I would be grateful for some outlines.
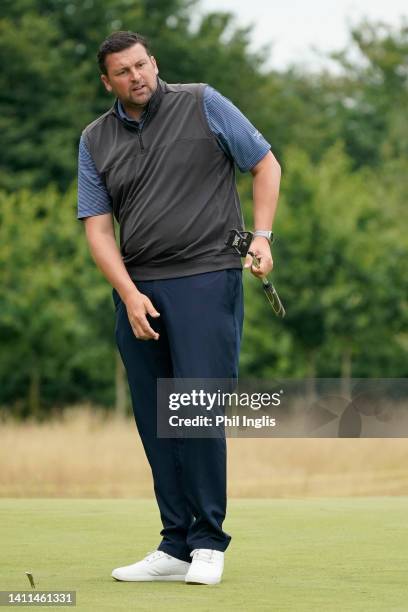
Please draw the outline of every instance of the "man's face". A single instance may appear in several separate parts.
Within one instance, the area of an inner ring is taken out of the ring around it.
[[[135,45],[119,52],[108,54],[105,59],[107,74],[102,74],[101,79],[105,86],[108,92],[113,92],[116,97],[122,102],[124,106],[135,110],[143,108],[149,101],[157,86],[157,78],[158,70],[156,62],[153,56],[149,56],[144,46],[137,42]]]

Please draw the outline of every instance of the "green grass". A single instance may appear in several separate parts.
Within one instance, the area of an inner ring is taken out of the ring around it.
[[[158,513],[152,500],[142,500],[0,499],[0,590],[30,590],[24,571],[32,571],[40,590],[77,590],[77,609],[89,611],[150,610],[148,612],[186,610],[196,612],[220,610],[317,611],[408,611],[408,497],[385,498],[295,500],[229,500],[229,515],[224,528],[234,537],[227,552],[223,583],[214,587],[186,585],[182,583],[119,583],[111,580],[111,568],[133,562],[157,547],[160,527]]]

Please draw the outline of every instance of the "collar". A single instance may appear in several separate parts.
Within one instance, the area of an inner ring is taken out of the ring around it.
[[[158,77],[157,80],[157,86],[152,96],[144,109],[139,121],[128,116],[125,111],[119,99],[116,99],[111,111],[125,126],[131,129],[138,129],[149,122],[157,111],[160,105],[162,98],[167,87],[166,83]]]

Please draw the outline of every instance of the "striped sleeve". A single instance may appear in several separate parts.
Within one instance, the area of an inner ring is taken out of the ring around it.
[[[215,89],[207,85],[204,91],[203,105],[208,124],[225,153],[234,160],[241,172],[250,171],[267,153],[271,146],[260,133],[231,101],[223,96]]]
[[[87,217],[110,213],[112,213],[111,199],[99,174],[82,136],[81,137],[79,146],[78,163],[78,201],[77,218],[82,219]]]

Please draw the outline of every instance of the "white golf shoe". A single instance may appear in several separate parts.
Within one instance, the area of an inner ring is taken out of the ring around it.
[[[190,554],[193,559],[189,569],[185,577],[185,582],[191,584],[199,584],[214,585],[220,583],[221,581],[224,565],[224,553],[218,550],[206,549],[195,549]]]
[[[162,551],[158,550],[148,554],[143,560],[134,564],[114,569],[111,574],[113,578],[119,581],[183,581],[191,564],[178,559],[169,555]]]

